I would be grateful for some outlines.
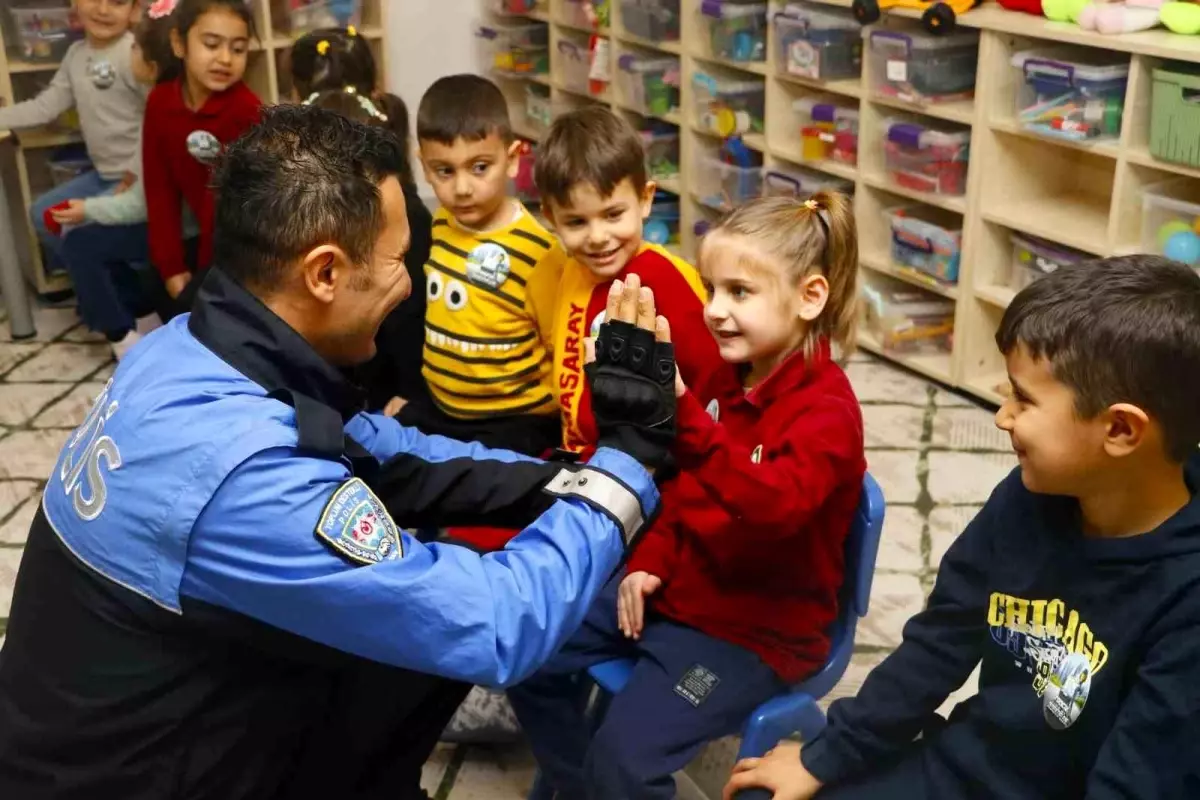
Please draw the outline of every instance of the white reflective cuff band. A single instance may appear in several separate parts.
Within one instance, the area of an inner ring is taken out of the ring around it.
[[[620,526],[626,547],[643,525],[645,520],[639,498],[630,488],[606,473],[585,467],[576,471],[563,468],[545,488],[546,493],[559,497],[575,497],[606,513]]]

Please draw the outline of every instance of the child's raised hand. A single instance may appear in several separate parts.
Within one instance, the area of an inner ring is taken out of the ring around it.
[[[629,573],[621,582],[618,592],[618,626],[627,638],[638,639],[644,627],[644,618],[645,598],[657,591],[662,585],[661,578],[643,571]]]
[[[86,201],[79,199],[68,200],[65,208],[51,210],[51,215],[55,221],[62,225],[73,225],[82,224],[86,218],[84,209]]]
[[[397,416],[407,403],[406,399],[397,396],[390,399],[384,408],[382,413],[389,417],[393,417]]]
[[[772,800],[810,800],[823,785],[809,773],[800,760],[800,744],[786,741],[768,752],[764,757],[744,759],[735,764],[731,777],[723,791],[722,800],[735,800],[737,793],[745,789],[763,788],[773,793]]]

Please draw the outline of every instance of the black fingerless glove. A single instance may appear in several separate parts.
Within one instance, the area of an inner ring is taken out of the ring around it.
[[[596,360],[584,368],[591,389],[592,407],[598,431],[598,445],[623,451],[648,467],[659,469],[668,463],[670,449],[676,434],[676,400],[674,389],[676,367],[673,344],[656,342],[654,334],[627,322],[612,321],[601,324],[595,347]]]

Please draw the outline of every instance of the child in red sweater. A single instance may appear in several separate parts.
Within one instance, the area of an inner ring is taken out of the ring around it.
[[[633,553],[625,577],[613,581],[577,633],[541,672],[508,693],[546,776],[564,798],[674,798],[673,772],[685,766],[708,740],[737,731],[753,708],[819,668],[829,653],[828,627],[835,617],[843,572],[843,545],[861,490],[865,465],[861,411],[846,376],[830,357],[831,342],[850,349],[855,315],[856,234],[850,202],[842,195],[819,193],[807,201],[768,197],[743,206],[713,230],[701,245],[699,265],[708,298],[703,315],[722,357],[742,381],[715,369],[689,390],[678,380],[678,477],[663,489],[663,513]],[[578,703],[577,674],[592,665],[615,658],[634,658],[638,663],[627,686],[612,702],[600,728],[590,737]]]
[[[177,301],[177,310],[186,311],[199,281],[192,281],[193,274],[207,268],[211,259],[214,199],[209,187],[212,166],[222,149],[259,120],[261,101],[242,81],[247,62],[252,26],[251,12],[244,0],[182,0],[176,5],[167,0],[152,7],[147,13],[172,13],[175,21],[171,34],[172,48],[184,67],[180,79],[156,86],[148,97],[143,136],[143,175],[147,204],[151,260],[164,281],[168,294]],[[195,257],[191,264],[185,254],[182,220],[184,203],[193,214],[200,228]]]

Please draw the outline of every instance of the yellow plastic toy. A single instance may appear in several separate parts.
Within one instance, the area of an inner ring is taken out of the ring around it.
[[[933,35],[947,35],[955,29],[957,22],[957,15],[966,12],[980,4],[983,0],[853,0],[852,11],[857,21],[863,25],[869,25],[878,21],[885,10],[896,8],[923,10],[921,21],[924,28]]]

